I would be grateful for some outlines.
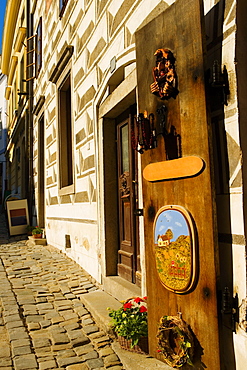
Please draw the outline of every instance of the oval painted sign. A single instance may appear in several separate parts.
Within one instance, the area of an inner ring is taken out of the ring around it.
[[[196,276],[196,249],[194,226],[191,217],[185,208],[175,205],[161,207],[157,213],[154,222],[154,249],[156,264],[156,268],[161,282],[167,289],[176,293],[186,293],[192,290],[195,284]]]

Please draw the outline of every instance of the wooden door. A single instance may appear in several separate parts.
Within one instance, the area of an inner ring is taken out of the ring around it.
[[[149,347],[152,356],[165,360],[157,351],[157,330],[161,317],[168,315],[177,316],[180,311],[183,318],[191,328],[194,334],[195,342],[195,354],[193,361],[196,369],[206,368],[211,369],[220,369],[218,317],[217,302],[217,283],[219,276],[217,235],[216,231],[214,185],[211,152],[212,148],[211,139],[211,129],[207,119],[208,113],[205,94],[204,73],[204,57],[203,0],[177,0],[175,3],[136,33],[137,75],[138,89],[138,103],[139,113],[146,111],[155,115],[156,129],[163,121],[157,112],[164,104],[167,108],[167,128],[174,126],[181,141],[181,151],[179,155],[183,158],[194,156],[201,158],[204,164],[202,171],[195,176],[190,177],[182,176],[176,179],[172,178],[153,182],[143,179],[144,223],[148,308],[149,336]],[[197,277],[194,287],[185,293],[168,290],[161,282],[157,268],[154,250],[154,229],[155,217],[164,206],[168,207],[175,206],[182,207],[190,214],[194,228],[195,243],[197,248],[195,262]],[[171,50],[175,58],[179,94],[167,100],[162,100],[157,96],[151,93],[150,86],[153,81],[152,70],[156,62],[155,52],[161,48]],[[169,160],[166,155],[165,130],[158,137],[158,143],[157,148],[146,151],[141,157],[143,170],[150,164]],[[178,162],[181,158],[170,160]]]
[[[136,155],[131,147],[130,132],[130,121],[134,117],[130,115],[129,117],[117,125],[117,149],[118,171],[118,197],[119,219],[119,239],[118,262],[118,275],[132,283],[139,283],[140,277],[140,262],[138,244],[136,214],[137,202],[137,164]]]
[[[44,116],[43,114],[38,123],[38,175],[39,179],[38,184],[38,223],[40,227],[44,227],[45,225],[45,152],[44,133],[45,135],[44,126]]]

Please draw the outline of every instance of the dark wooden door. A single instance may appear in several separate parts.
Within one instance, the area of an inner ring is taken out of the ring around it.
[[[130,123],[133,118],[131,115],[129,117],[117,125],[117,142],[118,176],[118,196],[119,218],[119,239],[118,262],[118,275],[133,283],[138,283],[140,279],[140,264],[138,243],[137,230],[137,225],[135,212],[137,207],[137,164],[136,155],[131,147],[130,132]]]
[[[39,132],[38,141],[38,151],[39,155],[38,160],[38,175],[39,179],[38,184],[38,223],[40,227],[44,227],[45,225],[45,153],[44,132],[44,116],[43,114],[40,120],[39,119],[39,124],[38,128]]]

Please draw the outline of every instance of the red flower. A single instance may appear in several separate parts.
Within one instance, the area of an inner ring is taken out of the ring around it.
[[[147,310],[148,309],[144,306],[141,306],[139,311],[142,313],[142,312],[146,312]]]
[[[132,307],[132,303],[128,302],[123,305],[124,309],[125,312],[127,308],[131,308]]]
[[[134,299],[134,302],[139,303],[143,301],[140,297],[138,297]]]
[[[146,296],[142,298],[145,300],[147,300],[147,296]]]

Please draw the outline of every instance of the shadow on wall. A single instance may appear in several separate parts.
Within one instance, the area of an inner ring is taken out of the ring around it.
[[[232,319],[231,309],[233,293],[233,264],[232,249],[233,239],[231,223],[230,196],[229,182],[232,169],[238,164],[232,162],[237,158],[236,153],[240,153],[240,149],[233,139],[228,136],[225,130],[224,111],[224,93],[222,88],[217,88],[213,87],[213,66],[216,60],[221,69],[222,60],[223,22],[226,16],[228,9],[226,9],[225,0],[221,0],[205,15],[207,53],[207,70],[206,75],[207,93],[211,114],[211,120],[213,147],[213,157],[214,173],[216,189],[216,207],[218,230],[219,256],[219,276],[217,289],[218,299],[218,312],[219,324],[220,346],[221,368],[234,370],[236,367],[233,339],[233,331],[234,327]],[[231,156],[232,150],[234,150],[234,156]]]

